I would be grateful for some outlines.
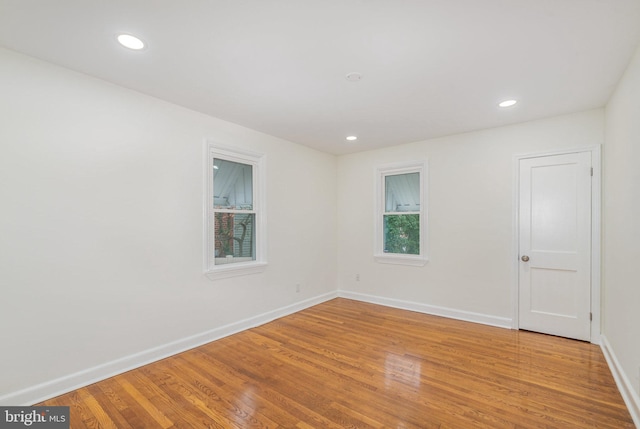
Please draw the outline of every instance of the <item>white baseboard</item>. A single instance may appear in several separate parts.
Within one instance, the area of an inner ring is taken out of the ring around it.
[[[633,387],[633,386],[620,364],[604,333],[601,337],[601,348],[619,390],[637,428],[640,428],[640,397]]]
[[[459,320],[494,326],[504,328],[511,329],[512,325],[512,319],[448,308],[419,303],[365,294],[342,290],[338,290],[338,296],[340,297],[376,304],[428,314]]]
[[[246,319],[150,349],[49,381],[1,396],[0,405],[27,406],[43,401],[122,373],[228,336],[269,322],[337,297],[337,292],[334,291],[302,301]]]

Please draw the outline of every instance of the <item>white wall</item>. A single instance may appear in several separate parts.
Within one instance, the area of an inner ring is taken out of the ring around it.
[[[604,333],[632,390],[640,395],[640,206],[640,47],[606,107],[606,143],[604,153],[604,230],[603,251]],[[640,420],[640,403],[636,394],[636,414]]]
[[[33,400],[47,388],[16,396],[15,392],[88,370],[87,378],[101,371],[90,371],[125,357],[114,369],[151,357],[146,351],[269,312],[329,293],[335,294],[336,262],[336,158],[313,150],[210,117],[79,74],[5,50],[0,51],[0,397],[10,402]],[[250,149],[267,154],[268,244],[269,265],[265,273],[213,282],[202,275],[202,146],[205,138],[227,145]],[[295,293],[296,284],[301,283],[301,293]]]
[[[471,312],[471,319],[510,326],[513,309],[511,298],[513,279],[513,215],[514,155],[602,144],[604,140],[603,109],[599,109],[537,121],[425,141],[340,157],[338,161],[339,190],[338,195],[338,261],[339,289],[388,299],[408,301],[415,307],[424,306],[442,313],[464,317]],[[373,261],[374,239],[374,168],[380,164],[428,158],[429,174],[428,206],[429,212],[429,261],[425,267],[414,267],[380,264]],[[360,274],[360,281],[355,280],[355,274]]]

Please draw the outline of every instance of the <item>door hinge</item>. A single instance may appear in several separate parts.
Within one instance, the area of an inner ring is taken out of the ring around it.
[[[594,169],[592,166],[590,169],[590,174],[593,178],[594,173]]]
[[[593,313],[590,312],[590,321],[594,320],[593,319]]]

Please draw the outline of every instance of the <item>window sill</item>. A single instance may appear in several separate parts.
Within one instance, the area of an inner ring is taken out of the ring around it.
[[[374,258],[376,262],[380,263],[401,265],[414,266],[425,266],[428,260],[425,256],[403,255],[397,254],[385,254],[383,255],[375,255]]]
[[[203,274],[210,280],[216,280],[259,273],[264,272],[267,266],[267,262],[251,262],[247,263],[239,262],[239,263],[219,265]]]

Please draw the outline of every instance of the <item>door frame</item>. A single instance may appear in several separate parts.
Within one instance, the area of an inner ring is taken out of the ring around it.
[[[599,345],[601,340],[601,216],[602,197],[601,195],[602,183],[601,145],[596,145],[572,149],[544,152],[522,154],[513,156],[513,209],[512,272],[512,291],[511,295],[512,305],[512,329],[519,329],[519,219],[520,161],[524,159],[567,154],[590,152],[592,161],[593,173],[591,192],[591,218],[592,222],[591,231],[591,310],[592,316],[590,342]]]

